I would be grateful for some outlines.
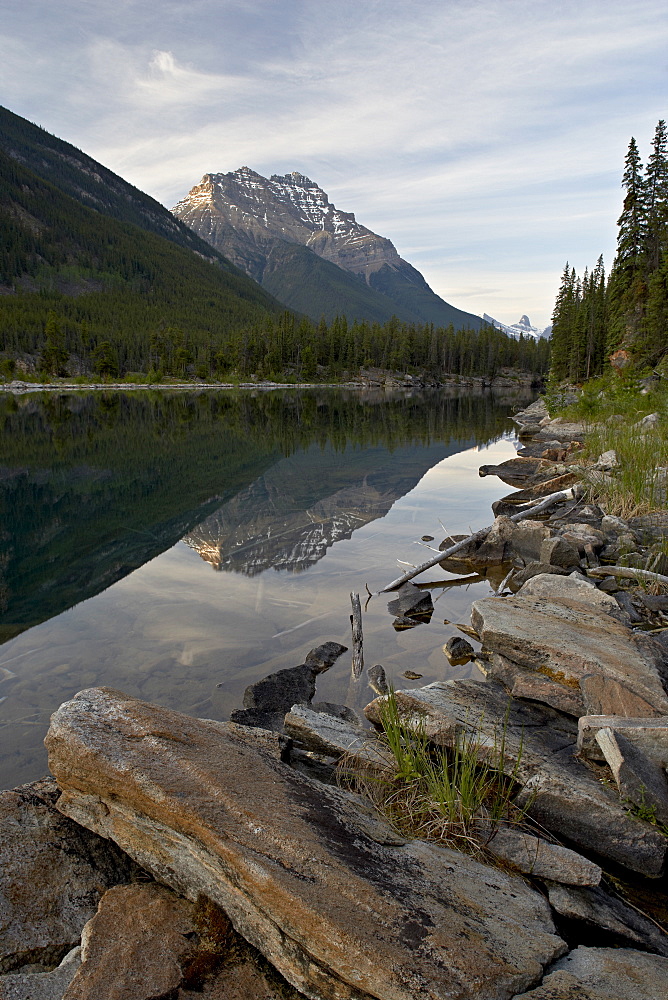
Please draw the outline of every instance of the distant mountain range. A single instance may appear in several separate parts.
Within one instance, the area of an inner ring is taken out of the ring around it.
[[[384,323],[394,315],[404,321],[479,330],[483,324],[480,317],[453,307],[433,292],[419,271],[400,257],[391,241],[370,231],[356,221],[354,214],[338,210],[315,182],[297,172],[265,178],[246,166],[229,173],[207,173],[171,211],[181,220],[287,306],[309,316],[317,322],[323,315],[329,322],[338,315]]]
[[[551,331],[551,326],[541,332],[538,328],[532,325],[527,315],[522,315],[518,323],[510,325],[505,324],[497,320],[485,313],[482,318],[484,322],[496,328],[517,339],[521,336],[526,337],[532,337],[537,340],[542,337],[549,338]]]

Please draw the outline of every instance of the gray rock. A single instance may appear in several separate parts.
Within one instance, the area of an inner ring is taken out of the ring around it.
[[[661,418],[659,413],[653,413],[647,415],[635,424],[633,426],[638,429],[644,430],[656,428],[659,425]]]
[[[591,545],[595,552],[599,550],[606,544],[606,539],[604,533],[591,525],[586,523],[574,523],[568,525],[562,532],[562,539],[578,550],[579,553],[584,553],[586,545]]]
[[[588,714],[620,714],[614,709],[589,709],[588,696],[581,683],[586,676],[595,675],[615,682],[616,688],[625,688],[635,700],[633,704],[644,704],[646,709],[626,713],[635,716],[646,714],[668,714],[668,701],[661,678],[664,656],[660,648],[648,647],[623,625],[598,608],[585,606],[579,601],[518,594],[514,597],[488,598],[473,602],[471,618],[472,625],[481,638],[483,649],[496,652],[521,665],[538,671],[558,683],[583,690]],[[550,576],[543,580],[542,586],[561,586],[561,578]],[[610,601],[609,596],[592,589],[591,594],[600,602]],[[537,587],[535,579],[524,586]],[[596,696],[602,698],[606,692],[601,689]]]
[[[624,613],[629,623],[637,623],[643,620],[642,616],[636,611],[631,597],[629,593],[625,591],[617,591],[614,598],[618,606]]]
[[[665,709],[655,707],[651,700],[631,689],[629,685],[612,677],[601,674],[590,674],[582,677],[579,684],[586,715],[615,715],[623,717],[644,717],[649,718],[660,717],[665,713]]]
[[[561,684],[547,676],[520,665],[496,653],[492,653],[485,659],[479,661],[479,667],[486,676],[501,683],[514,698],[521,698],[539,702],[577,718],[585,712],[584,701],[580,690]]]
[[[318,673],[328,670],[345,651],[347,651],[348,647],[332,640],[310,650],[305,659],[305,665],[313,669]]]
[[[348,706],[335,703],[325,702],[317,702],[312,704],[312,710],[317,713],[329,715],[341,719],[354,725],[363,726],[364,722],[357,712]]]
[[[554,467],[552,463],[539,458],[520,458],[509,459],[499,465],[484,465],[479,468],[479,476],[484,477],[491,475],[496,475],[505,483],[511,486],[523,488],[546,481],[554,477]]]
[[[120,843],[160,880],[194,901],[202,893],[226,912],[236,930],[263,953],[294,987],[313,1000],[362,1000],[390,996],[395,1000],[427,1000],[450,993],[462,1000],[502,1000],[537,983],[544,966],[563,953],[565,945],[554,931],[547,902],[520,879],[493,870],[457,852],[419,842],[387,848],[368,838],[360,824],[356,797],[306,779],[286,765],[206,723],[108,690],[92,690],[79,694],[54,714],[47,739],[51,768],[64,792],[58,805],[64,812]]]
[[[619,606],[616,600],[598,589],[591,581],[579,576],[572,576],[538,575],[522,587],[521,596],[531,596],[544,598],[550,600],[576,602],[581,605],[610,615],[618,620],[621,618]]]
[[[668,959],[630,949],[587,948],[580,946],[555,964],[538,988],[513,999],[515,1000],[659,1000],[668,994]]]
[[[652,825],[629,816],[621,804],[617,793],[601,784],[589,768],[575,757],[577,726],[575,720],[546,706],[527,701],[511,700],[499,684],[461,680],[437,682],[416,690],[396,692],[397,704],[407,725],[414,719],[437,730],[441,719],[446,746],[448,725],[452,737],[457,730],[452,721],[479,734],[481,754],[498,752],[502,738],[504,743],[503,769],[524,786],[517,799],[543,827],[582,849],[613,860],[633,871],[657,878],[662,872],[668,847],[668,840]],[[379,720],[380,698],[364,708],[368,719],[376,725]]]
[[[610,470],[618,467],[619,465],[617,454],[614,450],[608,450],[600,455],[597,461],[596,465],[599,469],[606,470]]]
[[[621,518],[605,514],[601,521],[601,530],[607,535],[615,537],[621,534],[629,532],[629,522]]]
[[[139,871],[135,863],[114,845],[65,818],[55,807],[59,792],[54,779],[46,778],[10,791],[0,793],[0,972],[7,973],[35,963],[48,969],[57,965],[65,955],[78,945],[83,926],[95,911],[99,898],[108,887],[134,879]]]
[[[292,738],[311,751],[334,757],[338,757],[345,753],[355,754],[359,753],[366,757],[379,760],[384,756],[381,752],[381,748],[371,731],[360,726],[353,725],[345,720],[318,713],[304,705],[294,705],[285,718],[285,731]],[[372,744],[378,746],[375,754],[370,748]]]
[[[647,609],[653,612],[668,611],[668,595],[652,595],[644,593],[640,593],[640,600]]]
[[[443,648],[445,654],[451,665],[459,665],[467,662],[474,658],[475,654],[475,650],[468,641],[459,636],[453,636],[448,639]]]
[[[551,905],[559,915],[579,925],[574,933],[597,930],[611,936],[608,944],[618,946],[637,947],[668,958],[668,935],[652,920],[645,916],[637,909],[628,905],[621,899],[610,894],[600,887],[567,886],[561,884],[550,886],[548,892]]]
[[[560,567],[546,563],[535,561],[529,561],[524,567],[515,571],[508,585],[510,589],[514,592],[522,589],[527,582],[538,576],[544,575],[567,576],[570,571],[566,568]]]
[[[562,418],[556,418],[549,423],[543,426],[537,435],[539,439],[552,442],[553,438],[560,442],[571,442],[577,440],[583,440],[586,435],[586,429],[584,425],[580,423],[562,421]]]
[[[248,686],[245,691],[243,699],[244,709],[233,711],[230,716],[231,721],[242,725],[253,726],[269,730],[282,731],[284,717],[294,704],[310,704],[315,694],[317,675],[330,667],[347,648],[337,642],[328,642],[311,650],[307,655],[305,663],[278,671]]]
[[[596,740],[615,778],[622,801],[633,803],[636,807],[649,811],[659,823],[668,824],[668,783],[664,767],[656,763],[646,756],[638,746],[630,741],[621,733],[609,728],[600,728],[596,734]]]
[[[0,1000],[61,1000],[80,964],[80,955],[81,949],[78,945],[66,955],[56,969],[50,972],[40,973],[35,972],[0,975]]]
[[[396,597],[388,603],[388,612],[398,617],[418,617],[428,621],[434,610],[430,592],[421,589],[408,581],[396,591]]]
[[[556,566],[567,568],[579,565],[580,556],[578,548],[560,536],[546,539],[541,543],[540,554],[540,561]]]
[[[585,886],[596,886],[600,883],[602,872],[600,867],[577,853],[561,846],[553,844],[513,827],[503,826],[498,828],[491,840],[486,845],[487,849],[500,859],[515,866],[521,871],[536,877],[570,885]]]
[[[588,715],[580,718],[578,724],[578,752],[589,759],[600,761],[605,759],[596,738],[598,731],[604,728],[609,728],[622,735],[640,749],[651,760],[663,767],[668,766],[668,716],[656,718],[624,718],[617,716]]]

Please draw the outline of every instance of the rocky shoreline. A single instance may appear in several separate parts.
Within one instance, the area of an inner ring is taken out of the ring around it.
[[[496,474],[518,490],[494,504],[496,521],[482,537],[443,540],[441,566],[455,573],[483,572],[498,581],[496,595],[474,602],[469,636],[477,645],[451,644],[452,659],[474,656],[484,678],[440,682],[395,692],[403,720],[421,727],[435,746],[452,746],[458,734],[475,728],[482,747],[494,747],[503,731],[502,769],[517,786],[516,799],[532,826],[503,823],[486,836],[485,855],[473,857],[434,843],[406,839],[362,797],[337,785],[336,764],[343,755],[365,769],[387,766],[387,748],[375,735],[386,690],[381,670],[371,677],[379,695],[365,708],[366,723],[347,707],[314,702],[318,678],[345,650],[335,642],[311,650],[304,663],[251,685],[230,723],[190,718],[108,689],[85,690],[55,712],[47,738],[51,777],[0,795],[0,1000],[59,1000],[208,997],[223,1000],[446,1000],[640,1000],[668,994],[668,937],[663,914],[638,905],[639,898],[665,897],[668,835],[668,598],[630,587],[609,568],[668,570],[662,546],[668,515],[622,521],[585,502],[578,489],[577,446],[584,428],[550,418],[540,401],[516,416],[525,445],[518,458],[480,474]],[[393,612],[409,620],[425,611],[429,587],[405,583],[392,596]],[[538,520],[521,516],[546,495],[561,496]],[[614,456],[606,455],[588,473],[614,476]],[[640,887],[634,897],[623,887],[626,881]]]
[[[270,390],[279,389],[319,389],[323,388],[356,389],[380,388],[413,390],[427,388],[442,388],[462,390],[530,390],[538,378],[527,373],[509,369],[492,377],[476,376],[469,377],[452,375],[439,378],[424,374],[417,375],[380,369],[362,369],[359,374],[348,379],[344,382],[328,383],[318,382],[278,382],[266,379],[253,379],[242,382],[210,382],[198,381],[138,383],[124,382],[69,381],[65,378],[58,381],[36,382],[14,379],[0,382],[0,391],[18,395],[34,392],[119,391],[152,390],[192,391],[242,389]]]

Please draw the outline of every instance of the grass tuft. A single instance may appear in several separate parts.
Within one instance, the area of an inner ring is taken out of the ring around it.
[[[490,857],[485,848],[501,822],[522,823],[526,812],[513,804],[522,752],[521,744],[514,763],[509,762],[506,747],[507,719],[491,739],[480,732],[480,726],[465,726],[457,732],[450,747],[434,746],[426,735],[424,717],[402,716],[394,691],[390,690],[380,708],[382,731],[379,737],[392,763],[380,769],[367,767],[353,756],[343,757],[338,766],[339,780],[343,785],[367,796],[403,837],[427,839],[478,856]]]

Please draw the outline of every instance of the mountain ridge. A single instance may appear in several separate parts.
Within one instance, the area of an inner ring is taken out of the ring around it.
[[[351,319],[387,320],[393,315],[404,321],[478,330],[484,325],[481,318],[450,305],[434,293],[418,270],[400,256],[391,241],[358,223],[353,212],[340,211],[317,183],[298,171],[266,178],[247,166],[228,173],[207,173],[171,211],[244,271],[270,290],[277,299],[317,320],[323,315],[330,321],[338,314]],[[310,296],[293,290],[295,268],[306,266],[320,292]],[[312,251],[316,259],[307,263],[302,250]],[[335,265],[343,275],[332,272],[325,264]],[[324,292],[336,288],[335,295]]]

